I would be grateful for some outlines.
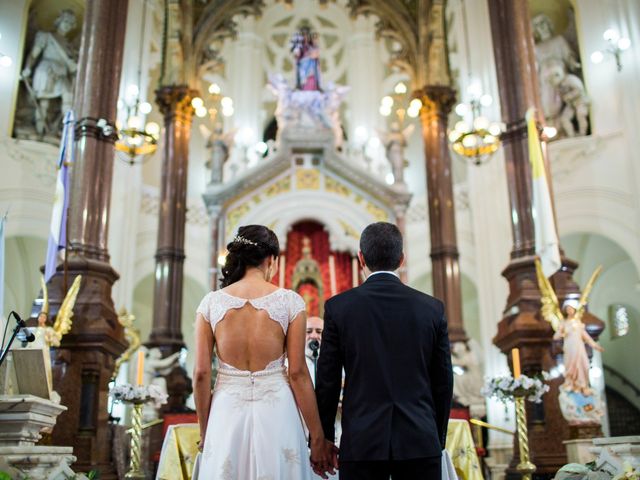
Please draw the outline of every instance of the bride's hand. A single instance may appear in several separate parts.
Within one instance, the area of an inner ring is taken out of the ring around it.
[[[318,440],[312,440],[311,445],[311,464],[315,473],[322,477],[324,480],[328,478],[327,473],[335,476],[335,470],[337,467],[337,455],[338,449],[333,443],[323,438]]]

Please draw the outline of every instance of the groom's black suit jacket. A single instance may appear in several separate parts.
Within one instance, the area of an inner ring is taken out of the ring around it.
[[[342,435],[340,443],[340,461],[403,460],[439,456],[444,448],[453,389],[453,379],[447,325],[442,301],[406,286],[392,274],[380,273],[371,276],[360,286],[332,298],[325,303],[324,326],[316,380],[316,395],[325,436],[333,442],[335,434],[334,424],[341,388],[343,367],[345,374],[342,414]]]

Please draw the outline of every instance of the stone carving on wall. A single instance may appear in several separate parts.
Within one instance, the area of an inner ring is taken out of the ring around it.
[[[584,86],[577,48],[568,40],[572,38],[572,32],[575,28],[573,20],[573,12],[569,11],[570,22],[569,26],[563,34],[557,33],[550,17],[542,12],[532,18],[532,26],[534,34],[536,59],[540,88],[542,107],[547,125],[553,126],[558,129],[558,138],[589,135],[590,131],[589,118],[589,100]]]
[[[38,30],[33,37],[33,40],[25,55],[24,66],[21,73],[22,87],[16,116],[14,133],[16,137],[43,140],[57,143],[62,127],[63,114],[73,106],[74,83],[78,57],[77,45],[69,39],[69,35],[78,26],[78,19],[72,10],[62,10],[53,25],[53,30]]]

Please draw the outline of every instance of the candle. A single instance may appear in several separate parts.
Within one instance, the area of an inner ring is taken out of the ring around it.
[[[358,281],[358,273],[359,275],[358,266],[358,261],[356,257],[352,257],[352,285],[354,288],[358,286],[359,282]]]
[[[329,264],[330,282],[331,296],[337,295],[336,294],[337,287],[336,284],[336,279],[335,262],[335,258],[332,254],[329,257]]]
[[[521,373],[520,357],[518,348],[514,348],[513,347],[512,352],[513,374],[516,379],[520,377]]]
[[[279,259],[279,287],[284,289],[285,285],[285,256],[281,255]]]
[[[144,377],[144,352],[142,349],[138,349],[137,366],[137,382],[136,380],[137,385],[143,385],[144,381],[143,379]]]

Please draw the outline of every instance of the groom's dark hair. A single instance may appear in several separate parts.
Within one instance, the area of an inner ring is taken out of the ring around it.
[[[403,249],[403,242],[402,235],[397,226],[393,224],[385,222],[379,222],[368,225],[362,232],[359,245],[367,267],[372,271],[393,271],[399,268],[402,259]]]

